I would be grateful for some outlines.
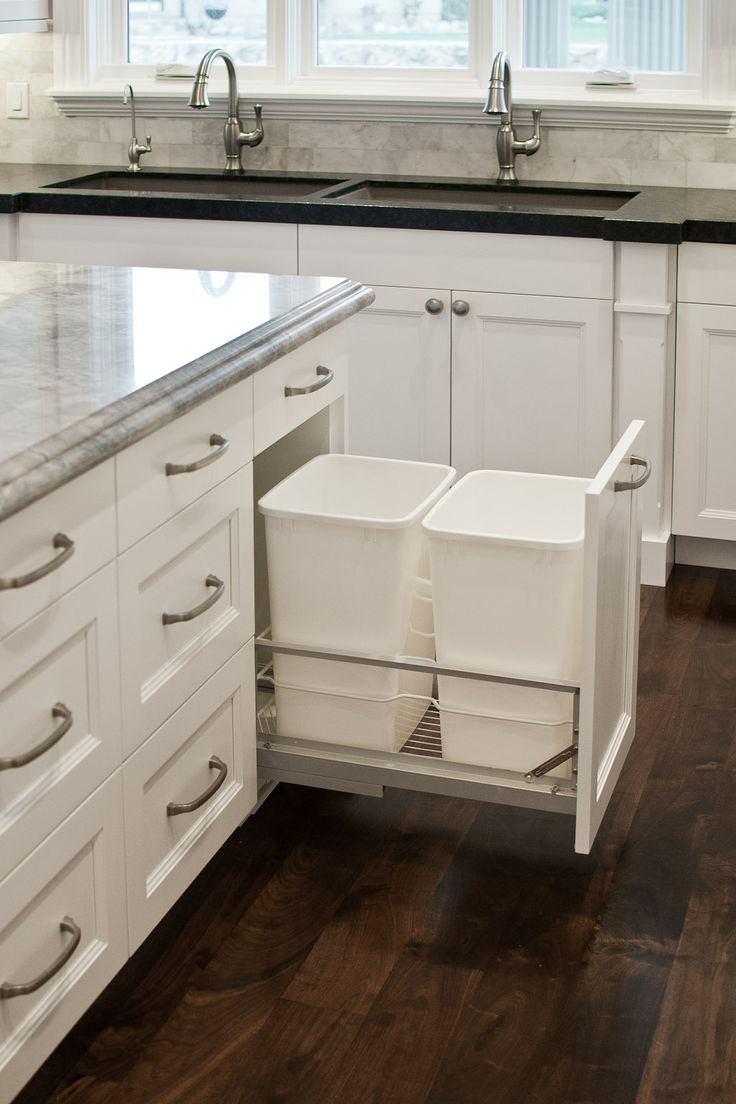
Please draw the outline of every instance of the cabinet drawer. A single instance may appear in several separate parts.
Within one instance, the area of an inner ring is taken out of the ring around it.
[[[124,765],[129,925],[132,952],[137,947],[254,806],[257,799],[255,752],[254,688],[254,658],[252,641],[242,649],[195,693]]]
[[[479,291],[611,299],[613,295],[613,243],[594,239],[356,227],[299,226],[300,274],[321,275],[327,272],[339,272],[368,284],[432,288],[460,288]]]
[[[682,302],[721,305],[728,306],[736,304],[736,245],[687,242],[678,247],[678,300]]]
[[[253,635],[252,520],[252,465],[247,465],[119,557],[120,629],[124,756],[130,753]],[[184,618],[164,624],[164,615]]]
[[[119,550],[126,549],[248,462],[253,454],[252,401],[253,379],[247,379],[221,393],[120,453],[117,458],[118,530]],[[178,467],[193,466],[193,471],[171,471],[172,464]]]
[[[115,567],[110,564],[31,620],[0,643],[0,875],[1,879],[104,780],[120,763],[120,739],[117,613]],[[50,744],[55,732],[59,738]]]
[[[254,453],[259,453],[345,393],[347,377],[347,337],[341,332],[330,331],[318,337],[254,375]],[[317,388],[306,394],[286,394],[287,389]]]
[[[128,948],[125,921],[125,872],[123,859],[122,782],[119,770],[0,884],[0,988],[0,1033],[0,1104],[9,1102],[125,962]],[[46,974],[47,979],[30,993],[14,995],[7,987],[41,981]]]
[[[0,579],[9,580],[25,576],[53,563],[59,563],[39,578],[23,586],[0,589],[0,639],[116,556],[114,463],[110,460],[67,484],[0,524]],[[61,540],[54,543],[57,533],[73,541],[73,553],[63,558],[68,549]]]

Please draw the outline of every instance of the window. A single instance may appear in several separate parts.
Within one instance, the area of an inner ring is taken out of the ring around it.
[[[659,4],[647,0],[523,0],[522,17],[523,65],[528,68],[594,71],[603,68],[680,73],[685,71],[688,29],[686,0],[660,0]]]
[[[337,118],[351,111],[350,117],[391,118],[393,109],[401,105],[404,118],[475,120],[474,107],[485,91],[492,58],[498,49],[506,49],[512,59],[515,103],[551,105],[563,125],[568,114],[579,125],[591,125],[598,108],[613,101],[586,89],[586,81],[601,68],[633,71],[640,98],[631,97],[623,113],[654,103],[694,102],[705,87],[711,100],[734,101],[736,66],[727,60],[736,54],[736,3],[731,0],[631,0],[55,0],[57,86],[54,95],[62,109],[82,113],[85,100],[132,77],[151,114],[158,100],[170,115],[184,114],[179,87],[156,78],[156,66],[171,63],[193,68],[209,48],[224,47],[239,65],[242,94],[277,97],[271,104],[290,104],[311,118]],[[732,121],[725,106],[703,122],[703,130],[723,130]],[[225,79],[219,65],[212,82]],[[319,101],[335,105],[320,112]],[[650,111],[648,125],[657,125]]]
[[[196,64],[205,52],[216,45],[226,49],[238,65],[265,65],[267,56],[267,0],[127,0],[127,61],[134,64],[150,65],[155,63]]]

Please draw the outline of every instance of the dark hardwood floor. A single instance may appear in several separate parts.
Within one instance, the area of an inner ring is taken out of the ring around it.
[[[18,1104],[487,1104],[733,1104],[736,1099],[736,572],[677,567],[666,591],[646,587],[643,591],[638,734],[592,855],[574,855],[572,818],[395,791],[382,800],[281,786],[229,842],[18,1099]]]

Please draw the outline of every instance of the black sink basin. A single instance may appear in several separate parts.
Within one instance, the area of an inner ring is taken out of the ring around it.
[[[148,194],[152,193],[193,194],[235,198],[285,199],[298,198],[319,193],[326,188],[344,183],[346,177],[302,178],[271,176],[260,177],[219,173],[206,174],[157,172],[132,173],[112,170],[100,172],[56,183],[47,187],[61,189]]]
[[[474,184],[439,184],[392,181],[363,181],[328,197],[332,202],[385,205],[406,204],[443,207],[454,206],[471,206],[505,210],[532,209],[550,211],[559,210],[588,213],[602,213],[618,209],[637,195],[636,191],[597,189],[567,189],[563,186],[558,187],[525,185],[509,186]]]

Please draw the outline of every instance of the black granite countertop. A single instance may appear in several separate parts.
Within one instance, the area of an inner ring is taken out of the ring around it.
[[[388,179],[380,175],[250,172],[247,179],[313,182],[315,190],[309,195],[266,198],[202,193],[201,179],[225,176],[206,170],[144,170],[135,179],[135,191],[97,190],[93,187],[71,189],[53,186],[88,174],[116,171],[101,166],[0,164],[0,213],[26,212],[238,221],[293,222],[316,224],[587,237],[609,240],[677,244],[684,241],[736,243],[736,191],[720,190],[524,182],[510,193],[509,205],[468,202],[428,203],[420,199],[423,188],[430,197],[432,188],[445,182],[473,192],[484,182],[443,178],[394,177],[390,179],[412,188],[412,199],[394,198],[378,203],[347,195],[328,199],[326,192],[345,191],[363,181],[374,183]],[[175,192],[146,191],[146,181],[167,176],[186,176],[199,185],[197,193],[188,193],[186,180],[177,179]],[[596,194],[623,198],[617,209],[595,209]],[[542,187],[548,192],[545,207],[536,207],[527,190]],[[573,206],[576,193],[584,197],[587,209],[580,211]],[[514,206],[513,195],[524,195],[524,207]],[[556,193],[562,198],[558,209],[549,198]]]

